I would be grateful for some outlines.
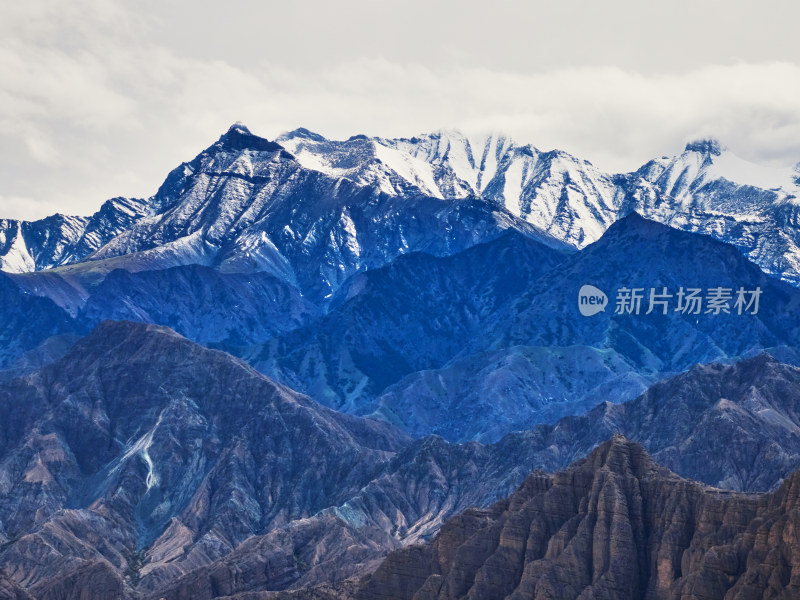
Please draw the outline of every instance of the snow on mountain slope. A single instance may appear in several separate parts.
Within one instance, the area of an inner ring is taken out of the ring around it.
[[[302,128],[279,137],[278,142],[291,151],[306,168],[319,170],[332,176],[345,177],[362,184],[369,183],[379,185],[382,191],[392,194],[408,193],[409,189],[435,197],[453,198],[480,197],[575,247],[581,247],[597,239],[618,216],[619,210],[615,203],[619,191],[610,177],[588,163],[563,152],[542,152],[531,146],[519,146],[508,137],[498,134],[470,138],[455,130],[442,130],[418,137],[397,139],[356,137],[343,141],[331,141]]]
[[[389,147],[432,166],[437,188],[444,196],[459,198],[469,196],[480,196],[496,173],[499,162],[507,157],[514,147],[511,139],[501,134],[468,137],[456,130],[440,130],[419,137],[394,139],[382,138],[373,138],[376,146]]]
[[[355,136],[343,141],[328,140],[319,135],[304,129],[298,129],[278,137],[276,141],[294,155],[303,167],[318,171],[337,179],[344,177],[360,185],[374,185],[384,193],[395,195],[413,193],[442,198],[443,194],[435,178],[432,164],[422,158],[375,139],[371,139],[364,136]],[[448,197],[466,197],[467,193],[453,195],[448,193]]]
[[[630,176],[626,184],[631,204],[644,216],[683,230],[702,233],[735,245],[766,272],[797,285],[800,281],[800,207],[797,198],[800,193],[796,178],[790,169],[776,169],[752,164],[727,151],[715,139],[688,143],[683,153],[674,157],[652,161]]]
[[[447,199],[436,191],[432,168],[422,161],[387,146],[378,149],[366,138],[353,138],[316,157],[317,170],[306,167],[278,143],[255,136],[238,123],[196,158],[174,170],[150,202],[164,209],[142,218],[92,254],[82,263],[58,268],[75,289],[95,284],[114,268],[138,271],[197,264],[237,273],[266,272],[294,286],[313,299],[322,300],[356,272],[383,265],[404,253],[423,250],[438,255],[448,255],[494,237],[511,227],[558,247],[563,245],[501,208],[475,198]],[[302,139],[327,147],[327,143],[307,131]],[[80,295],[69,301],[71,311],[82,301]],[[305,143],[293,146],[301,157],[305,151]],[[36,282],[24,280],[26,288],[34,291]],[[416,177],[414,186],[404,177]]]
[[[796,284],[800,283],[800,201],[800,171],[755,165],[734,155],[713,139],[690,142],[681,154],[651,161],[632,174],[609,175],[589,163],[558,150],[543,152],[530,145],[522,146],[499,134],[471,138],[457,131],[443,130],[411,138],[394,139],[357,137],[339,143],[304,130],[296,130],[278,139],[310,169],[349,162],[347,169],[325,171],[363,183],[377,183],[389,194],[407,193],[408,187],[438,197],[452,198],[477,197],[510,213],[576,249],[596,241],[613,222],[634,210],[652,219],[684,230],[699,232],[733,244],[769,273]]]
[[[452,171],[453,177],[447,182],[446,177],[440,176],[437,185],[450,196],[457,197],[479,192],[480,164],[486,140],[470,140],[458,131],[452,130],[441,130],[431,134],[409,139],[381,139],[380,144],[392,147],[438,168],[447,165]]]
[[[81,260],[115,237],[151,211],[151,206],[144,200],[128,198],[114,198],[104,203],[98,212],[89,217],[69,216],[58,214],[34,222],[0,219],[0,270],[17,273],[42,270]]]
[[[317,134],[301,128],[281,135],[276,140],[294,155],[306,168],[318,170],[335,177],[345,177],[362,184],[378,184],[385,193],[406,193],[410,190],[435,197],[462,198],[481,195],[497,172],[498,166],[515,148],[510,138],[496,134],[471,139],[456,130],[441,130],[417,137],[391,139],[358,135],[343,141],[328,140]]]
[[[703,194],[703,187],[712,184],[720,184],[724,181],[739,186],[745,186],[775,193],[781,195],[796,195],[800,190],[800,185],[797,180],[797,174],[788,169],[771,167],[752,163],[737,156],[725,148],[717,140],[702,140],[688,143],[683,153],[671,158],[665,158],[649,163],[638,172],[675,200],[686,203],[708,200],[708,194]]]
[[[91,259],[98,277],[112,268],[138,270],[197,264],[238,272],[265,271],[297,286],[313,287],[324,296],[355,271],[380,264],[412,249],[447,254],[486,237],[488,230],[512,227],[547,236],[577,249],[596,241],[613,222],[633,211],[660,222],[732,243],[769,273],[800,285],[800,171],[757,166],[738,158],[712,139],[693,142],[678,156],[656,159],[630,174],[609,174],[563,151],[542,151],[530,145],[519,145],[504,135],[468,136],[451,129],[413,137],[392,139],[358,135],[337,142],[302,128],[282,135],[274,143],[254,135],[238,123],[198,157],[174,170],[154,196],[146,201],[114,199],[93,217],[51,217],[35,223],[0,221],[0,269],[12,272],[40,270]]]
[[[21,272],[32,271],[36,269],[36,264],[27,245],[23,231],[23,222],[15,220],[2,220],[0,223],[0,245],[2,245],[4,252],[2,258],[0,258],[0,269],[7,272]]]
[[[620,215],[619,199],[621,194],[611,177],[603,173],[587,162],[560,151],[542,153],[531,147],[525,147],[515,151],[511,160],[500,164],[499,173],[487,187],[484,195],[498,204],[502,203],[512,212],[576,248],[581,248],[598,239],[602,234]]]

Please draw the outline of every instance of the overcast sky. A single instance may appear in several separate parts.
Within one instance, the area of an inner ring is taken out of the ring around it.
[[[58,212],[89,215],[109,196],[151,196],[168,172],[213,142],[233,122],[242,121],[255,133],[269,138],[301,125],[337,139],[359,133],[388,136],[408,136],[443,127],[457,127],[468,133],[498,130],[543,149],[562,148],[611,171],[633,170],[650,158],[679,152],[687,140],[712,135],[740,156],[759,163],[790,166],[800,161],[800,44],[796,43],[800,6],[796,1],[573,1],[455,1],[307,0],[303,2],[170,0],[24,0],[0,5],[0,217],[37,218]]]

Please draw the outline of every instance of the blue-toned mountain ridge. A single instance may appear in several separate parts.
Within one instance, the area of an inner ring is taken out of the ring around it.
[[[208,149],[173,171],[145,208],[89,254],[56,260],[57,268],[9,275],[23,296],[51,298],[58,326],[43,324],[36,336],[10,328],[3,364],[19,371],[44,363],[104,319],[128,319],[168,325],[188,338],[242,356],[262,371],[340,411],[381,416],[417,436],[435,432],[453,440],[496,440],[506,432],[589,410],[600,399],[623,401],[635,397],[655,380],[701,362],[749,355],[763,348],[788,348],[781,356],[792,356],[796,338],[794,290],[765,277],[732,247],[709,239],[725,228],[693,226],[679,215],[712,205],[716,216],[791,206],[790,192],[735,185],[727,180],[730,158],[715,142],[691,143],[679,158],[653,161],[633,175],[605,177],[590,164],[560,152],[542,152],[496,136],[476,140],[447,131],[402,141],[358,136],[338,143],[301,129],[269,142],[236,124]],[[611,292],[621,286],[765,286],[763,314],[753,318],[619,317],[606,312],[587,320],[576,314],[577,287],[590,281]],[[634,209],[710,235],[687,234],[626,216]],[[517,204],[502,198],[518,170],[522,181]],[[770,235],[781,237],[782,228],[769,227]]]
[[[272,340],[247,358],[258,368],[340,410],[362,414],[376,413],[415,434],[437,433],[453,441],[495,440],[507,432],[583,412],[606,399],[617,403],[635,397],[654,381],[697,364],[751,355],[765,348],[796,348],[800,339],[800,294],[796,288],[767,276],[733,247],[704,236],[678,231],[634,214],[616,223],[599,241],[576,253],[551,257],[556,262],[539,277],[535,267],[527,277],[523,264],[543,266],[542,249],[512,234],[445,259],[419,255],[357,277],[345,295],[346,300],[320,320]],[[614,306],[590,318],[578,312],[578,289],[587,282],[607,291],[613,303],[615,290],[627,286],[678,292],[680,287],[762,289],[758,314],[686,314],[676,311],[675,299],[666,316],[658,310],[647,316],[647,299],[638,315],[614,314]],[[428,276],[421,263],[436,274]]]

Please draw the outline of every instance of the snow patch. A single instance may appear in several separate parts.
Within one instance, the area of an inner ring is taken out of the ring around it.
[[[0,270],[13,273],[22,273],[36,271],[36,264],[25,242],[22,232],[22,222],[17,221],[11,228],[15,230],[13,233],[7,229],[2,233],[3,237],[2,243],[6,241],[7,236],[13,236],[13,241],[9,249],[5,255],[0,258]],[[9,224],[14,223],[10,220]]]
[[[143,459],[147,467],[148,471],[145,481],[147,492],[160,483],[160,478],[155,469],[154,463],[149,453],[149,450],[152,444],[154,435],[162,421],[163,412],[158,418],[154,426],[144,435],[136,441],[130,449],[126,451],[119,463],[112,471],[116,471],[132,457],[138,455]]]
[[[515,159],[506,171],[505,176],[505,183],[503,191],[503,195],[505,200],[505,206],[510,212],[516,216],[522,216],[521,195],[522,191],[523,169],[523,161]]]
[[[324,155],[315,153],[311,151],[306,147],[302,147],[299,151],[292,152],[300,164],[305,168],[323,173],[334,178],[346,176],[350,170],[333,167]]]
[[[376,157],[385,165],[411,184],[420,187],[423,192],[441,199],[443,196],[434,178],[432,167],[429,163],[392,148],[383,145],[374,141]]]
[[[734,183],[772,190],[780,188],[786,191],[798,191],[798,186],[794,179],[793,169],[785,167],[773,167],[752,163],[737,156],[729,151],[725,151],[719,156],[714,158],[712,164],[707,171],[707,178],[723,178]]]

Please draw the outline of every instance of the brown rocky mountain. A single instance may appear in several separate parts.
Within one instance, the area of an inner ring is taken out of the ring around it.
[[[25,592],[25,591],[12,581],[6,577],[2,570],[0,570],[0,598],[7,600],[31,600],[31,596]]]
[[[358,600],[521,599],[710,599],[800,598],[800,472],[793,475],[775,492],[758,495],[727,492],[683,479],[656,464],[642,447],[618,435],[566,470],[552,475],[534,471],[514,494],[488,508],[470,510],[446,523],[431,543],[393,552],[354,594]]]

